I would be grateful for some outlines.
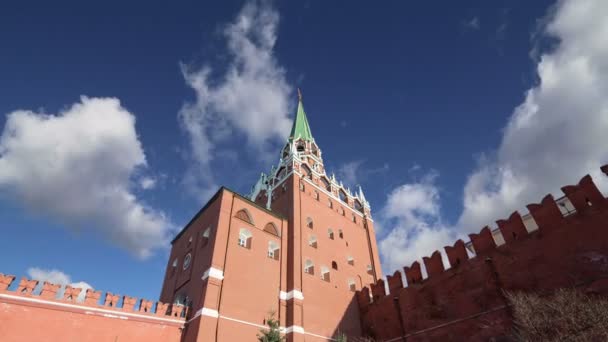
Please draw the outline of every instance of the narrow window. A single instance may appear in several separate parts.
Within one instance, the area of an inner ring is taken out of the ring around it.
[[[314,197],[316,200],[319,200],[319,195],[318,191],[315,190]]]
[[[334,233],[332,229],[330,227],[328,230],[328,235],[329,239],[334,240]]]
[[[205,229],[201,235],[201,248],[205,247],[208,244],[209,240],[211,227],[209,227]]]
[[[305,263],[304,272],[311,275],[314,275],[314,264],[311,259],[307,259]]]
[[[336,261],[332,261],[332,269],[337,270],[338,270],[338,266]]]
[[[188,240],[187,247],[188,248],[190,248],[193,240],[194,239],[190,236]]]
[[[339,238],[342,239],[343,239],[343,233],[342,229],[339,229]]]
[[[371,275],[373,275],[373,269],[371,265],[367,265],[367,273]]]
[[[348,256],[347,259],[347,263],[350,265],[354,266],[354,258],[352,256]]]
[[[313,229],[313,220],[309,217],[307,217],[306,224],[307,227],[311,229]]]
[[[279,246],[276,242],[272,241],[269,241],[268,246],[268,257],[275,260],[279,260],[280,250]]]
[[[321,279],[327,282],[330,282],[330,271],[327,267],[323,266],[321,268]]]
[[[355,292],[356,290],[356,284],[354,280],[354,278],[353,280],[352,278],[348,280],[348,286],[350,290],[350,291]]]
[[[341,207],[340,210],[341,215],[344,216],[345,216],[345,212],[344,208]]]
[[[172,264],[171,272],[171,276],[174,276],[175,275],[178,264],[178,260],[179,259],[175,258]]]
[[[331,200],[332,199],[328,199],[328,206],[329,208],[333,208],[333,204]]]
[[[252,235],[250,231],[244,228],[240,229],[240,230],[238,242],[239,246],[249,249],[251,248],[251,245]]]
[[[309,238],[309,246],[314,247],[312,248],[317,248],[317,239],[315,235],[311,235]]]
[[[353,213],[352,218],[352,222],[357,223],[357,220],[355,215]]]
[[[300,182],[299,187],[300,191],[303,191],[301,192],[305,191],[305,186],[303,182]]]

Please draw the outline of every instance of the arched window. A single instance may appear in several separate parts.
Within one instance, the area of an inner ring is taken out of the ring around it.
[[[338,270],[338,266],[336,261],[332,261],[332,269],[337,270]]]
[[[304,272],[311,275],[314,275],[314,264],[312,260],[308,259],[305,261]]]
[[[312,218],[308,217],[307,216],[306,222],[306,226],[311,229],[313,229],[313,222]]]
[[[324,177],[321,177],[321,181],[322,185],[326,190],[331,192],[331,185],[329,181]]]
[[[367,268],[367,273],[371,275],[373,275],[373,270],[372,265],[369,265],[368,263]]]
[[[363,207],[361,203],[360,204],[359,200],[355,200],[354,203],[354,208],[358,211],[362,213],[363,213]]]
[[[347,258],[347,263],[350,265],[354,265],[354,259],[353,257],[349,255]]]
[[[330,271],[326,266],[322,266],[321,269],[321,279],[327,282],[330,282]]]
[[[269,241],[268,246],[268,257],[275,260],[279,260],[280,253],[280,249],[278,244],[277,243],[273,241]]]
[[[333,204],[331,200],[332,199],[328,199],[328,206],[329,208],[333,208]]]
[[[235,216],[240,219],[248,223],[253,225],[254,224],[250,214],[249,213],[246,209],[242,209],[238,211]]]
[[[211,227],[207,227],[201,234],[201,248],[205,247],[208,244],[210,236]]]
[[[276,236],[280,236],[279,232],[277,228],[274,224],[274,223],[271,222],[265,225],[264,231],[265,231],[271,234]]]
[[[252,236],[251,232],[247,229],[243,228],[241,229],[240,229],[238,242],[239,246],[249,249],[251,248]]]
[[[305,186],[303,182],[301,181],[300,180],[299,187],[300,191],[304,192],[305,190]]]
[[[308,241],[309,246],[314,247],[312,248],[317,248],[317,239],[315,235],[311,235],[309,238],[309,243]]]
[[[314,194],[314,198],[318,201],[319,199],[319,195],[318,191],[315,190]]]
[[[353,223],[357,223],[357,220],[355,214],[353,214],[352,217],[352,221]]]
[[[345,212],[344,208],[341,207],[340,210],[341,215],[344,216],[345,216]]]
[[[355,292],[356,290],[356,284],[354,279],[350,278],[349,280],[348,278],[348,286],[350,290],[351,291]]]
[[[328,235],[329,239],[335,240],[334,239],[334,234],[333,229],[329,228],[328,231]]]
[[[301,142],[301,141],[297,143],[297,147],[296,148],[297,152],[304,152],[305,150],[305,146],[304,142]]]
[[[347,198],[347,196],[345,192],[341,189],[339,191],[339,196],[340,200],[344,202],[344,203],[348,203]]]
[[[339,238],[342,239],[343,239],[343,233],[342,229],[339,229]]]

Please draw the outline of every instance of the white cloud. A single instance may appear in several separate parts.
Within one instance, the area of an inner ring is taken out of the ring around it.
[[[465,187],[464,210],[458,225],[471,232],[507,215],[510,211],[523,208],[528,202],[537,202],[549,191],[560,197],[559,187],[576,182],[583,175],[590,172],[601,186],[606,188],[606,182],[598,170],[601,165],[608,162],[608,146],[605,142],[608,130],[608,49],[608,37],[608,2],[601,0],[570,0],[559,2],[546,21],[544,34],[559,39],[559,45],[553,50],[542,55],[537,66],[539,83],[527,92],[525,101],[517,107],[506,126],[500,146],[495,157],[490,160],[482,160],[477,170],[471,174]]]
[[[145,190],[153,189],[156,185],[157,181],[154,178],[147,176],[143,177],[139,180],[139,181],[141,188]]]
[[[70,228],[95,231],[109,241],[141,257],[147,257],[153,249],[166,246],[172,225],[161,212],[153,211],[131,192],[131,179],[137,169],[146,167],[146,159],[135,129],[135,117],[123,107],[116,98],[92,98],[82,97],[81,101],[55,115],[23,110],[19,110],[8,114],[6,124],[0,138],[0,190],[21,203],[34,213],[48,216]]]
[[[92,289],[93,287],[89,284],[83,281],[76,282],[72,282],[71,277],[63,272],[56,269],[43,269],[35,267],[30,267],[27,271],[28,276],[32,279],[38,280],[39,284],[37,288],[37,292],[41,289],[44,281],[57,285],[62,285],[61,289],[57,292],[57,298],[62,298],[67,284],[75,288],[81,288],[82,290],[77,300],[83,302],[86,295],[86,289]]]
[[[541,56],[537,64],[538,84],[527,91],[525,101],[515,109],[504,130],[501,143],[495,155],[484,156],[468,179],[464,189],[463,211],[456,225],[450,227],[442,222],[439,204],[439,190],[429,179],[400,186],[389,195],[382,213],[382,226],[393,229],[379,242],[386,273],[399,269],[445,245],[452,245],[456,239],[470,232],[478,232],[482,227],[507,216],[511,211],[523,209],[526,204],[539,201],[548,192],[561,197],[560,186],[576,183],[583,175],[590,173],[602,190],[608,190],[608,183],[599,170],[600,165],[608,163],[608,145],[606,141],[608,126],[608,46],[608,2],[601,0],[561,0],[551,11],[545,22],[543,35],[559,39],[559,45]]]
[[[440,210],[440,192],[435,183],[437,172],[431,172],[419,181],[402,185],[395,189],[388,195],[386,203],[381,212],[382,226],[391,228],[386,236],[380,240],[379,247],[385,272],[389,274],[396,270],[408,265],[424,256],[430,256],[436,250],[453,243],[455,236],[454,231],[442,222]]]
[[[357,160],[355,161],[351,161],[343,164],[338,168],[337,175],[339,179],[348,185],[353,186],[359,183],[359,178],[358,176],[360,172],[360,168],[363,163],[363,160]]]
[[[194,70],[187,66],[182,66],[183,75],[188,85],[195,91],[197,101],[185,103],[178,115],[179,122],[189,137],[192,157],[196,164],[186,175],[187,186],[202,197],[208,197],[217,187],[216,183],[209,164],[217,155],[217,145],[232,137],[234,132],[244,134],[250,147],[260,151],[270,142],[286,140],[291,123],[289,112],[289,96],[292,91],[285,78],[285,70],[277,62],[273,51],[277,37],[279,14],[266,1],[248,1],[234,20],[223,31],[229,55],[229,61],[226,71],[216,78],[217,71],[208,65]]]

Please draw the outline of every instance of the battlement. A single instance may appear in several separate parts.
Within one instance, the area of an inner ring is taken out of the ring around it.
[[[469,315],[488,315],[501,324],[496,325],[497,332],[507,326],[508,314],[499,312],[508,306],[502,294],[503,290],[516,291],[549,291],[561,287],[582,287],[589,291],[608,294],[608,289],[604,285],[608,276],[608,201],[597,188],[590,176],[586,175],[577,184],[561,187],[565,197],[556,201],[551,195],[545,196],[540,202],[526,205],[530,214],[523,217],[518,211],[514,212],[507,218],[496,221],[498,229],[492,230],[486,226],[479,233],[469,234],[470,243],[459,239],[451,246],[444,246],[445,259],[440,251],[435,251],[429,256],[422,258],[424,267],[417,261],[387,277],[388,293],[384,281],[380,280],[357,293],[357,298],[366,328],[376,337],[414,336],[404,331],[423,331],[427,334],[432,334],[427,330],[437,326],[444,327],[451,320],[460,322],[459,329],[471,328],[462,320]],[[396,309],[404,317],[400,328],[395,322],[397,314]],[[608,165],[601,167],[602,172],[608,175]],[[565,202],[574,209],[560,210],[566,208]],[[395,308],[395,302],[399,303],[399,309]],[[532,219],[534,224],[526,224]]]
[[[86,289],[83,297],[81,296],[83,289],[73,287],[69,285],[64,286],[47,282],[42,282],[22,277],[19,283],[15,282],[16,277],[12,275],[7,275],[0,273],[0,301],[37,306],[59,307],[71,311],[82,311],[87,314],[97,311],[105,317],[135,318],[139,320],[160,320],[177,323],[184,322],[188,314],[188,308],[182,305],[170,304],[114,294],[109,292],[96,291],[92,289]],[[114,316],[107,314],[114,311]]]

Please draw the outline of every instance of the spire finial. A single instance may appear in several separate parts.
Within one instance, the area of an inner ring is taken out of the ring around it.
[[[301,103],[302,100],[302,94],[300,89],[298,86],[297,90],[298,94],[298,98]]]

